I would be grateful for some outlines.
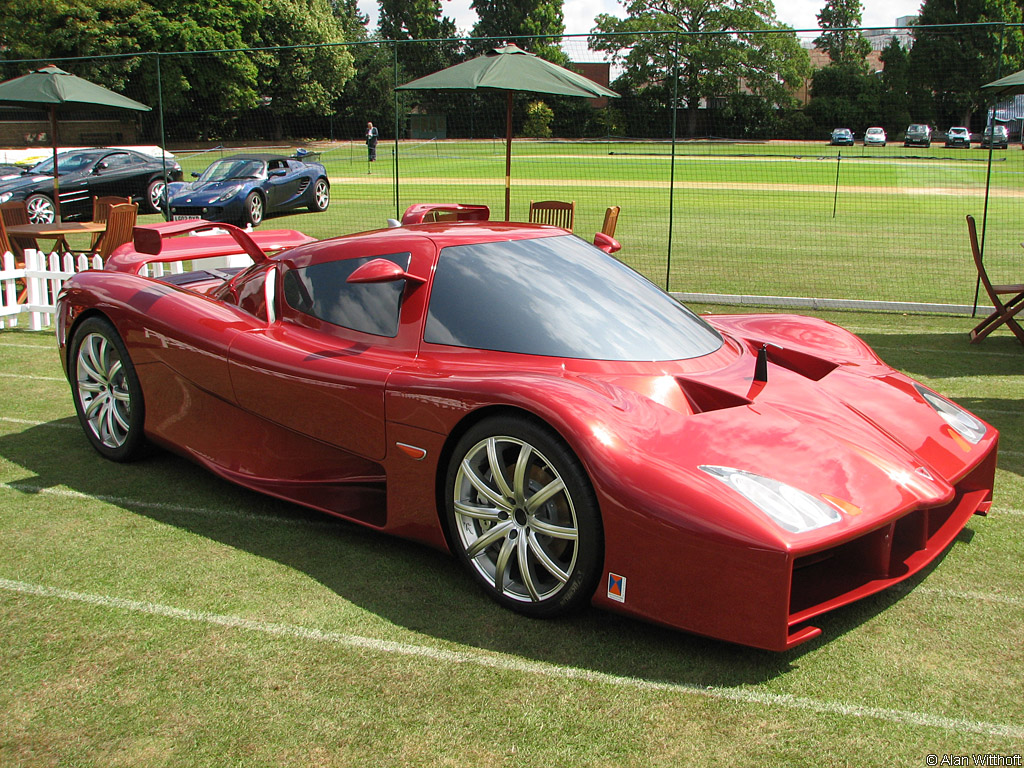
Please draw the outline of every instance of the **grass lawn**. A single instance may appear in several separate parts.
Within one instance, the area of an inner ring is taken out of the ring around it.
[[[829,147],[823,142],[718,143],[682,142],[672,158],[670,144],[647,142],[577,142],[516,140],[513,144],[511,219],[525,220],[531,199],[575,200],[577,207],[575,232],[588,240],[600,229],[606,206],[621,206],[617,237],[624,246],[619,257],[665,288],[690,293],[764,295],[966,304],[974,301],[975,275],[963,217],[970,212],[982,224],[989,151],[978,149],[907,149],[894,143],[885,148]],[[395,162],[394,143],[382,142],[374,165],[366,163],[365,147],[350,143],[324,144],[322,158],[332,182],[332,206],[324,214],[303,213],[270,218],[262,228],[296,228],[320,238],[379,227],[414,202],[487,203],[496,219],[504,215],[504,143],[497,140],[472,141],[402,142]],[[1024,151],[994,151],[985,241],[986,261],[996,282],[1019,282],[1024,255],[1019,242],[1024,239]],[[220,153],[177,153],[186,173],[201,170]]]
[[[591,610],[552,623],[528,620],[492,605],[450,557],[237,488],[166,452],[127,466],[104,461],[91,449],[79,428],[50,334],[0,330],[0,766],[41,766],[538,766],[921,766],[932,755],[1020,754],[1024,743],[1024,502],[1024,349],[1005,331],[969,346],[967,318],[819,312],[855,331],[897,367],[963,404],[1002,430],[994,510],[973,520],[937,564],[917,579],[823,618],[823,636],[786,654],[757,652]]]

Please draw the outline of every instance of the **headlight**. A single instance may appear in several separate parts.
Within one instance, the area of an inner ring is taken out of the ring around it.
[[[841,517],[836,509],[824,501],[798,489],[775,480],[734,468],[715,466],[700,466],[699,468],[741,494],[763,511],[774,522],[786,531],[800,533],[823,527],[840,521]]]
[[[925,400],[940,416],[950,427],[971,444],[978,444],[988,430],[982,422],[960,407],[920,385],[915,384],[915,387]]]
[[[9,201],[13,194],[13,192],[7,192],[0,194],[0,204],[7,203],[5,202]]]
[[[221,193],[213,202],[222,202],[233,197],[242,189],[242,185],[232,185]]]

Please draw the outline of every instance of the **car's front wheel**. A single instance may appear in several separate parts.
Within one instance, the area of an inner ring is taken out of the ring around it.
[[[330,187],[329,182],[325,179],[321,178],[315,183],[314,188],[313,203],[309,206],[309,210],[313,212],[323,212],[328,209],[330,202]]]
[[[53,200],[45,195],[41,194],[33,194],[28,197],[26,201],[27,210],[30,223],[37,224],[49,224],[54,222],[56,215]]]
[[[150,213],[158,213],[162,211],[165,205],[166,183],[162,178],[152,179],[147,188],[147,199],[148,209]]]
[[[256,227],[262,222],[265,214],[263,197],[257,192],[253,190],[246,198],[244,205],[244,223]]]
[[[470,429],[458,442],[448,468],[445,487],[446,522],[453,550],[486,592],[500,604],[527,615],[542,618],[558,615],[581,605],[591,598],[603,560],[603,532],[595,493],[579,461],[559,437],[548,428],[522,417],[489,418]]]
[[[143,451],[146,441],[143,433],[144,407],[141,385],[122,340],[112,325],[105,318],[94,317],[84,320],[74,334],[70,347],[69,369],[76,410],[80,422],[93,447],[106,458],[121,462],[137,458]]]

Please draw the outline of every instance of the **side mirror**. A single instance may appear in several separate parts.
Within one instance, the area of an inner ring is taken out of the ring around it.
[[[199,178],[200,174],[199,172],[193,171],[190,175],[194,178]]]
[[[610,236],[601,232],[595,233],[594,245],[606,253],[612,254],[622,249],[619,242]]]
[[[93,174],[98,174],[102,171],[106,170],[108,168],[108,164],[105,162],[98,162],[94,167],[92,171]]]
[[[287,169],[275,169],[268,172],[269,177],[282,177],[287,175]]]
[[[404,279],[414,283],[425,283],[427,279],[409,274],[397,264],[385,258],[374,259],[358,268],[347,278],[346,282],[355,284],[364,283],[378,283],[391,282]]]

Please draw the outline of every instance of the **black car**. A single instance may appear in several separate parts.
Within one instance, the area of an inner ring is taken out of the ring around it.
[[[904,143],[905,147],[915,146],[930,147],[931,143],[932,133],[930,126],[923,124],[911,124],[908,128],[905,134]]]
[[[140,212],[159,212],[164,198],[165,180],[178,181],[183,177],[180,165],[172,160],[167,161],[133,150],[108,148],[61,151],[57,157],[59,174],[58,185],[62,218],[88,220],[92,217],[92,198],[102,196],[130,197],[140,204]],[[26,200],[30,219],[34,223],[51,223],[55,217],[53,162],[52,156],[13,178],[0,179],[0,204],[12,200]]]
[[[984,128],[981,144],[983,148],[1006,149],[1008,148],[1008,131],[1006,126],[1002,125],[997,125]]]

